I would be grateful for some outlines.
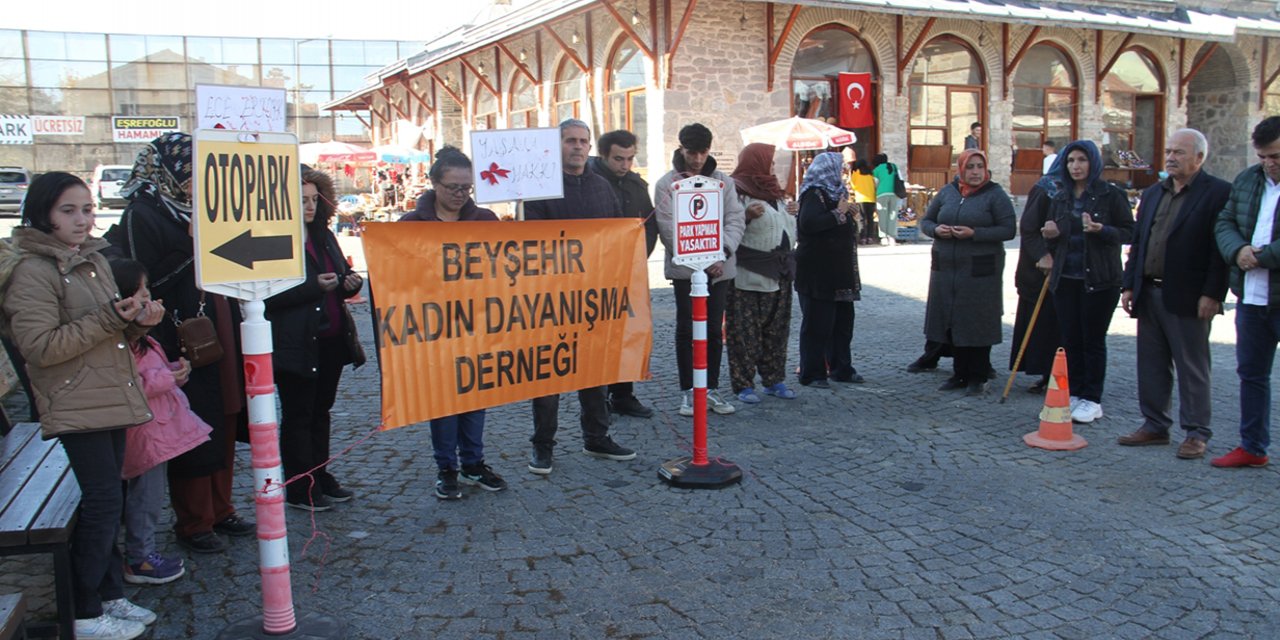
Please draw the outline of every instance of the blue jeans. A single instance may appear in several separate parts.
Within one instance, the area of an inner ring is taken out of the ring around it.
[[[485,420],[485,410],[481,409],[456,415],[430,420],[430,426],[434,457],[440,470],[459,470],[459,458],[464,467],[484,462],[483,447],[483,431]]]
[[[1240,381],[1240,423],[1241,447],[1253,455],[1265,456],[1269,443],[1269,430],[1271,402],[1270,376],[1277,344],[1280,339],[1280,312],[1270,312],[1266,306],[1239,304],[1236,309],[1237,346],[1237,371]]]

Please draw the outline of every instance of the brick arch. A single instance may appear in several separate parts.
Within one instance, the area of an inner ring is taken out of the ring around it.
[[[942,38],[949,38],[962,43],[973,52],[980,65],[983,75],[983,81],[988,87],[988,101],[997,97],[991,94],[999,91],[1003,77],[1003,63],[1000,57],[999,47],[991,39],[999,35],[988,33],[988,44],[983,45],[978,42],[983,31],[979,23],[962,23],[954,21],[940,21],[936,24],[941,26],[932,30],[925,42],[926,45]],[[904,84],[908,79],[920,52],[916,56],[904,62]]]
[[[1069,62],[1075,75],[1076,89],[1078,93],[1082,91],[1081,87],[1086,86],[1086,76],[1080,61],[1076,56],[1071,46],[1058,38],[1046,37],[1038,37],[1027,49],[1040,45],[1051,46],[1060,52]],[[1025,58],[1016,66],[1006,70],[1009,78],[1010,86],[1014,83],[1019,69],[1025,62]]]
[[[1211,174],[1229,179],[1250,164],[1252,157],[1249,135],[1253,124],[1249,116],[1251,104],[1256,104],[1257,93],[1251,81],[1248,60],[1235,43],[1220,43],[1207,62],[1189,82],[1185,92],[1186,126],[1200,130],[1211,142],[1205,169]],[[1206,43],[1187,53],[1188,71],[1197,59],[1211,44]]]
[[[1087,38],[1089,50],[1082,50],[1079,39],[1073,34],[1067,35],[1054,32],[1046,33],[1042,31],[1034,44],[1046,43],[1057,46],[1072,63],[1077,75],[1077,87],[1081,103],[1087,99],[1092,100],[1092,87],[1097,74],[1092,47],[1096,44],[1092,37]],[[1009,70],[1011,83],[1013,74],[1017,72],[1016,68]]]
[[[846,29],[864,41],[868,47],[881,80],[882,95],[896,95],[896,84],[887,80],[896,77],[896,61],[894,37],[887,29],[884,21],[871,14],[863,14],[861,29],[853,23],[849,11],[823,8],[807,8],[801,11],[787,40],[783,45],[774,69],[776,79],[788,77],[799,45],[808,35],[821,28],[834,26]],[[779,87],[775,79],[775,91]]]

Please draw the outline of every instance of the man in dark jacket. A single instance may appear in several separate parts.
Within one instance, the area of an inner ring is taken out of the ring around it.
[[[1261,467],[1268,463],[1270,412],[1270,379],[1276,346],[1280,341],[1280,242],[1276,235],[1275,212],[1280,201],[1280,116],[1271,116],[1257,125],[1252,134],[1253,147],[1260,162],[1246,169],[1235,178],[1229,200],[1219,215],[1214,229],[1219,250],[1230,266],[1229,281],[1231,289],[1238,297],[1236,313],[1238,375],[1240,379],[1240,446],[1226,455],[1212,460],[1215,467]]]
[[[564,189],[563,198],[529,202],[524,205],[524,220],[550,220],[612,218],[624,217],[621,207],[608,181],[587,168],[588,156],[591,145],[589,126],[581,120],[569,119],[560,124]],[[583,436],[583,452],[594,457],[622,461],[635,459],[635,451],[616,444],[608,434],[609,418],[605,386],[581,389],[578,393],[581,409],[581,425]],[[559,395],[535,398],[532,403],[534,417],[533,452],[528,468],[535,474],[546,475],[551,473],[558,420]]]
[[[1204,135],[1192,128],[1175,131],[1165,146],[1165,169],[1170,177],[1143,192],[1132,248],[1124,271],[1121,300],[1122,309],[1137,319],[1137,364],[1139,405],[1145,422],[1133,433],[1119,437],[1118,444],[1129,446],[1168,444],[1174,368],[1177,372],[1181,424],[1187,435],[1175,454],[1182,459],[1203,458],[1211,433],[1211,392],[1209,335],[1213,316],[1221,312],[1226,290],[1226,267],[1211,236],[1214,223],[1230,194],[1230,184],[1201,170],[1209,149]]]
[[[604,134],[599,138],[597,146],[599,156],[589,158],[589,168],[608,181],[620,203],[624,217],[645,218],[646,254],[650,256],[656,244],[658,233],[656,217],[651,215],[653,208],[648,185],[638,174],[631,170],[638,150],[637,137],[629,131],[617,130]],[[649,419],[654,411],[640,402],[634,395],[634,382],[620,382],[608,386],[610,407],[616,413]]]

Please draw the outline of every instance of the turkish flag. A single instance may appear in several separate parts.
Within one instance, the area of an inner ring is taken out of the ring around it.
[[[871,100],[871,89],[872,85],[870,73],[838,73],[838,125],[843,128],[850,129],[874,126],[874,115]]]

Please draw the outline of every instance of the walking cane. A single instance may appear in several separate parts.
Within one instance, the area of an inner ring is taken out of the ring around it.
[[[999,403],[1004,404],[1009,394],[1031,336],[1049,286],[1049,274],[1045,274],[1044,282],[1040,291],[1021,343],[1009,378],[1005,386]]]

